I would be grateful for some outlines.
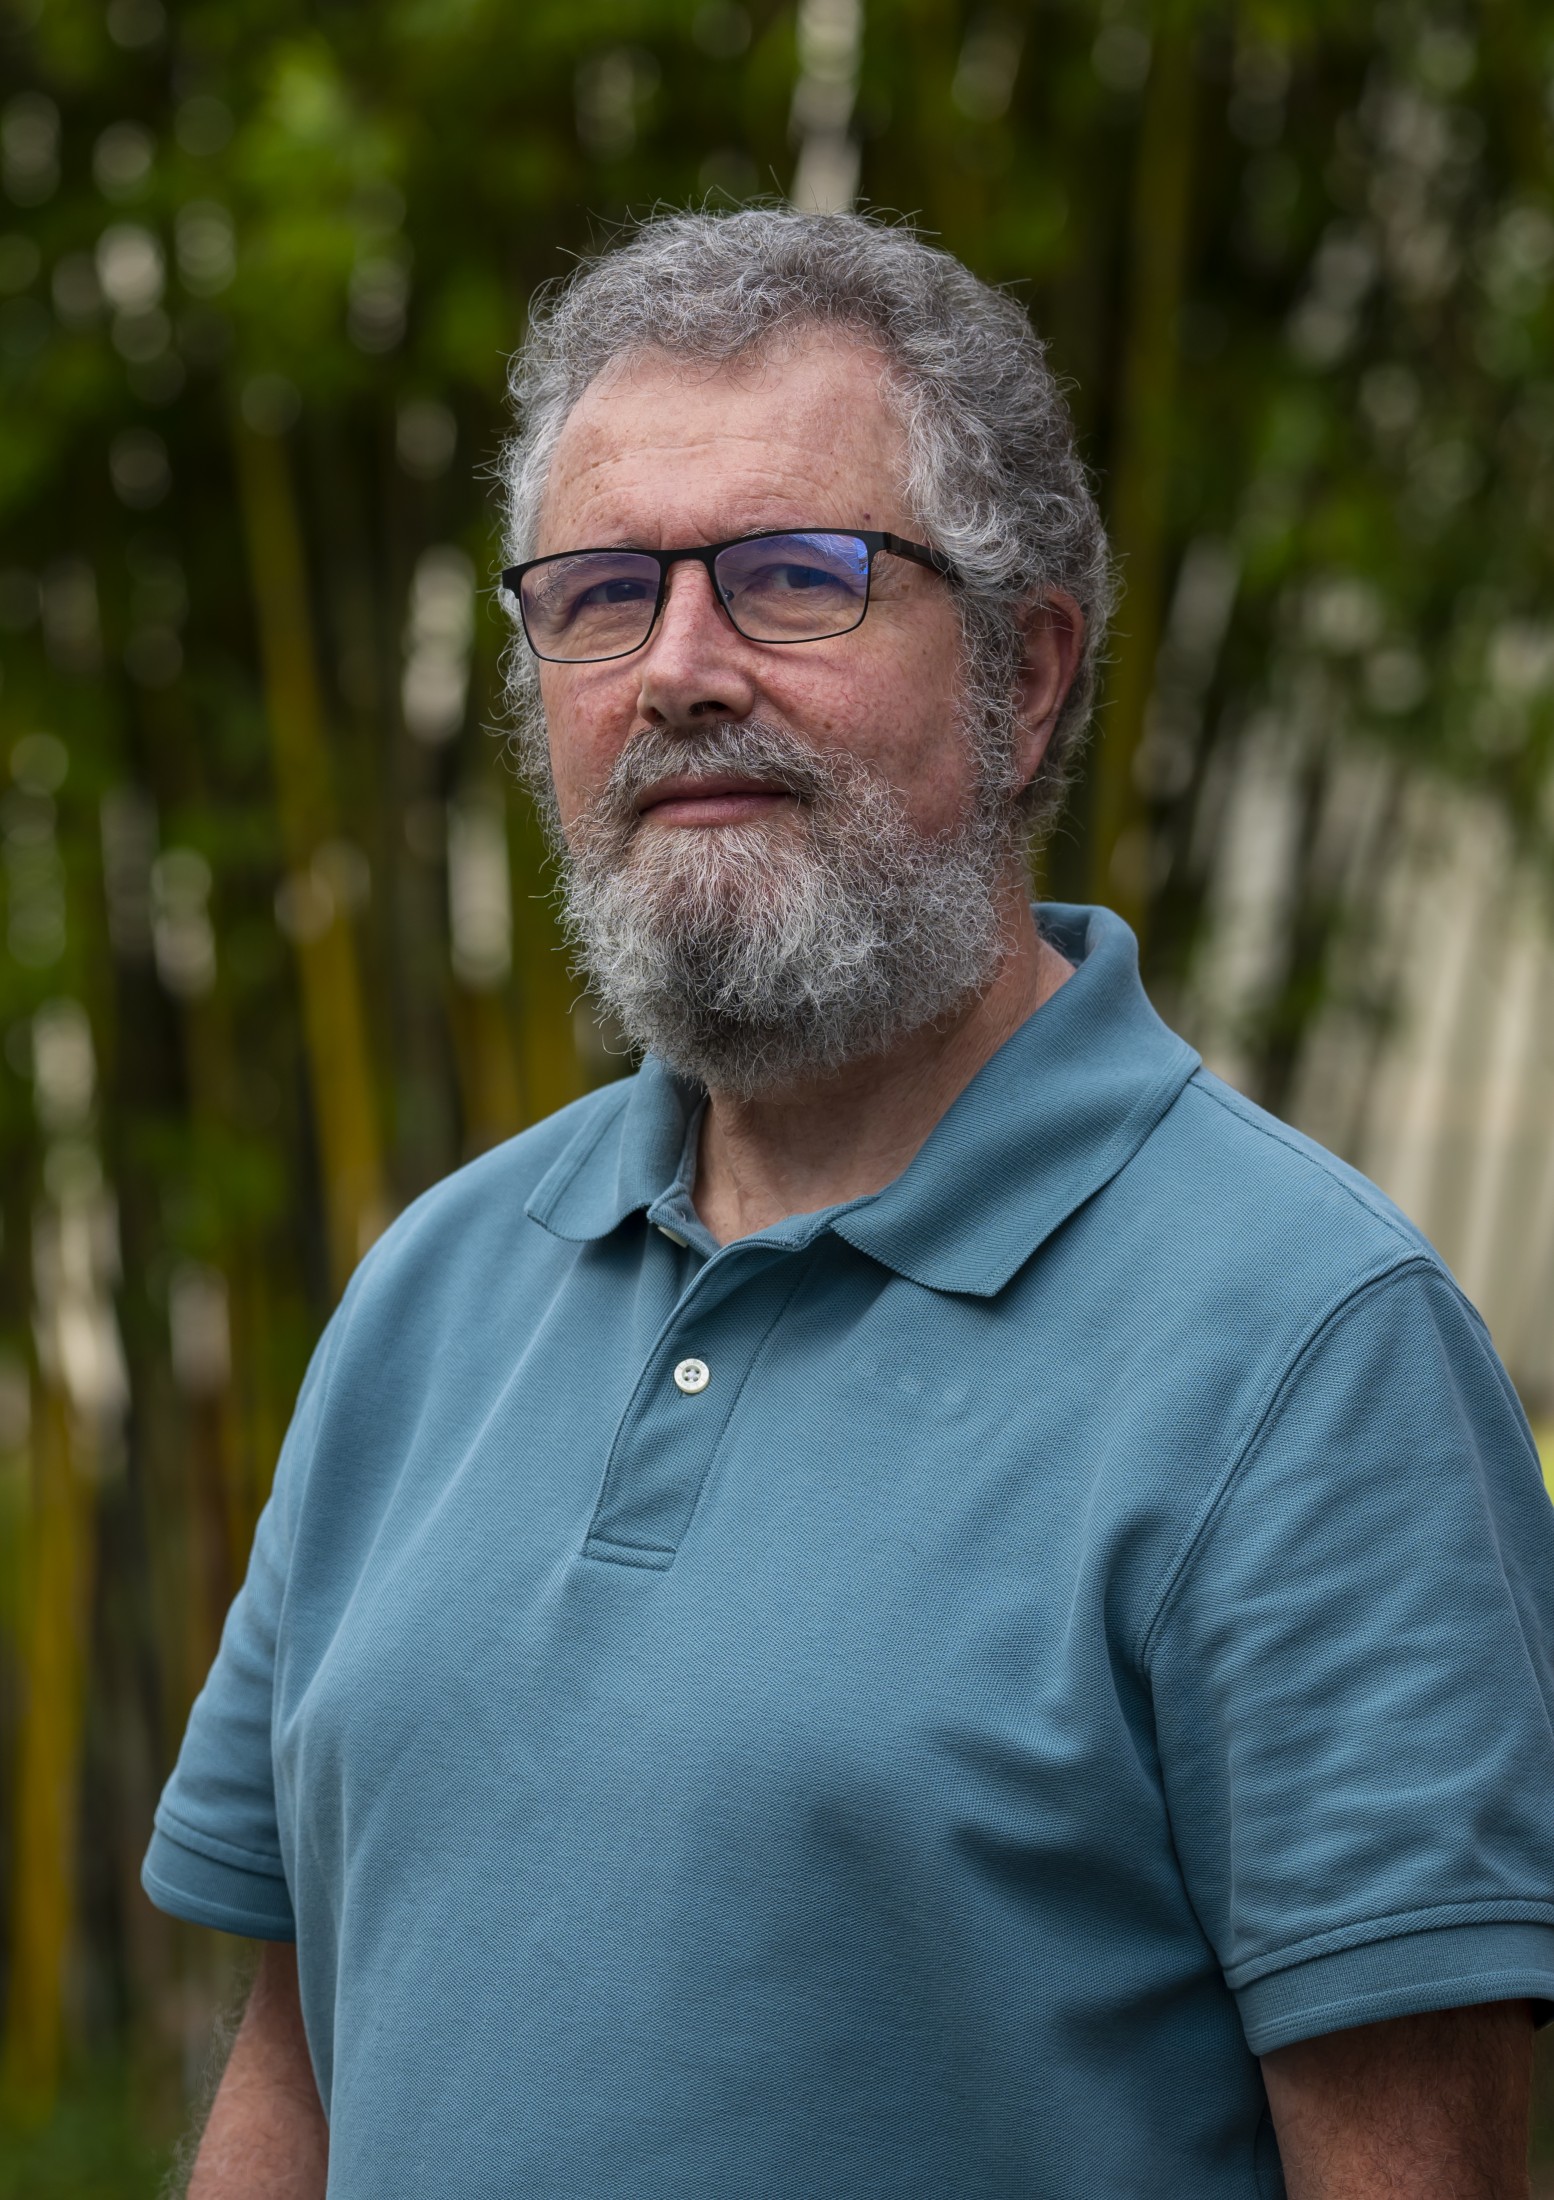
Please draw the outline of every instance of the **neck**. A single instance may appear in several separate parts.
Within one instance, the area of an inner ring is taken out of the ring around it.
[[[1073,974],[1072,966],[1036,932],[1022,884],[1007,893],[1002,914],[1003,956],[993,982],[951,1021],[911,1033],[887,1054],[861,1061],[775,1095],[744,1099],[713,1092],[703,1123],[695,1189],[696,1210],[720,1244],[751,1234],[789,1215],[817,1210],[880,1190],[902,1172],[955,1099],[1003,1042]]]

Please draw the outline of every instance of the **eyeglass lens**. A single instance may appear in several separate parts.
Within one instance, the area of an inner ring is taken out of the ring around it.
[[[869,597],[869,550],[863,540],[848,534],[806,532],[745,539],[719,551],[713,562],[716,588],[735,627],[750,640],[773,642],[816,640],[846,633],[862,621]],[[659,561],[641,552],[604,550],[578,553],[553,559],[527,574],[522,584],[522,610],[529,639],[539,654],[554,660],[580,662],[630,653],[647,639],[658,603]]]

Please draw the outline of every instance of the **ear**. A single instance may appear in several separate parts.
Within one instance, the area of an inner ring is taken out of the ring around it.
[[[1081,662],[1086,622],[1077,601],[1065,591],[1050,588],[1024,606],[1021,615],[1024,643],[1016,694],[1019,734],[1016,759],[1024,786],[1036,775]]]

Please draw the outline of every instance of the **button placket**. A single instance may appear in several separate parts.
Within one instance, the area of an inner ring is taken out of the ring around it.
[[[724,1249],[704,1264],[654,1342],[616,1432],[599,1496],[582,1549],[585,1557],[654,1570],[667,1569],[675,1556],[746,1380],[807,1272],[815,1250],[745,1244]],[[792,1278],[776,1272],[791,1260]]]

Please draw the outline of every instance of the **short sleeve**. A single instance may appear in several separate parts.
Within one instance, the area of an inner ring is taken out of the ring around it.
[[[1443,1272],[1416,1261],[1359,1290],[1313,1336],[1197,1527],[1166,1591],[1145,1646],[1168,1809],[1188,1891],[1233,1992],[1252,2051],[1384,2018],[1507,1998],[1554,2003],[1554,1518],[1524,1417],[1481,1324]]]
[[[156,1810],[153,1836],[142,1870],[142,1885],[155,1905],[181,1918],[244,1936],[285,1941],[296,1936],[278,1832],[272,1750],[272,1710],[277,1635],[286,1585],[297,1487],[305,1472],[327,1377],[331,1338],[327,1333],[309,1368],[277,1468],[274,1486],[259,1521],[245,1581],[228,1613],[216,1659],[190,1714],[179,1757]]]

